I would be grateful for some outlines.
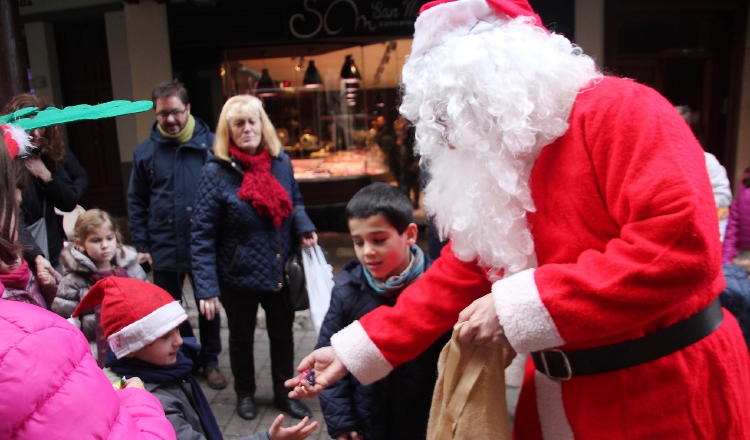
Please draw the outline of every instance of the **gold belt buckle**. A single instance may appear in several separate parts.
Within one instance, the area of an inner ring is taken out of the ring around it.
[[[542,365],[544,370],[544,374],[550,378],[556,381],[561,382],[570,380],[572,376],[572,370],[568,359],[566,355],[562,350],[556,349],[548,349],[539,352],[542,361]],[[547,363],[546,355],[551,353],[558,354],[562,358],[564,366],[566,370],[566,376],[562,377],[558,377],[550,374],[549,367]]]

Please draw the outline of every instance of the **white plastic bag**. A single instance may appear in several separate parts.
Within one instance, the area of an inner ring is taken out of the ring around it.
[[[331,265],[327,262],[320,246],[316,245],[302,250],[302,260],[310,306],[310,314],[315,330],[319,333],[323,321],[329,307],[331,295],[331,291],[333,287],[333,270]]]

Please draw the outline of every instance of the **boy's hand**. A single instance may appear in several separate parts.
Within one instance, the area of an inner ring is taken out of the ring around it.
[[[123,389],[128,388],[137,388],[145,390],[145,387],[141,379],[137,377],[133,377],[131,378],[126,380],[124,384]]]
[[[315,385],[310,385],[306,379],[304,374],[286,381],[284,386],[295,389],[289,393],[289,397],[296,399],[304,398],[308,399],[316,397],[321,391],[346,375],[348,371],[342,362],[336,355],[332,347],[324,347],[316,350],[305,358],[304,358],[296,370],[301,373],[306,370],[312,370],[315,374]]]
[[[362,440],[362,439],[356,431],[351,431],[353,432],[341,434],[335,438],[337,439],[335,440]]]
[[[305,417],[301,422],[294,426],[287,428],[282,428],[281,425],[284,420],[284,414],[279,414],[274,421],[269,429],[269,434],[272,440],[299,440],[307,438],[312,432],[316,430],[318,426],[318,422],[314,421],[307,426],[305,426],[310,418]]]

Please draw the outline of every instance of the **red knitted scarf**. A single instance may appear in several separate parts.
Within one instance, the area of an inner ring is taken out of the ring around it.
[[[242,200],[250,201],[259,215],[270,218],[278,229],[284,219],[294,210],[288,193],[271,172],[271,156],[267,149],[263,148],[258,154],[254,155],[247,154],[238,148],[235,144],[231,143],[228,151],[240,162],[244,169],[244,175],[242,183],[238,191],[238,197]]]
[[[0,281],[5,287],[25,290],[28,284],[31,274],[28,264],[25,260],[22,260],[22,264],[13,272],[9,274],[0,274]]]

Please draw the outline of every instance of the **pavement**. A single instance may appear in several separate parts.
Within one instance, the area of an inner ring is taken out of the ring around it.
[[[222,351],[219,357],[219,367],[227,377],[229,384],[224,390],[219,391],[209,388],[203,377],[198,378],[201,384],[225,439],[235,439],[268,429],[280,411],[272,406],[273,396],[270,363],[269,339],[265,329],[265,316],[263,310],[259,308],[254,353],[255,358],[257,390],[255,398],[258,410],[258,417],[253,420],[244,420],[235,413],[236,397],[233,388],[233,378],[230,367],[228,349],[228,330],[226,326],[226,316],[222,308],[222,326],[221,331]],[[355,257],[351,239],[348,234],[343,233],[321,232],[319,236],[319,243],[326,253],[328,261],[334,268],[334,274],[338,272],[346,262]],[[310,320],[308,310],[296,314],[294,328],[295,358],[295,368],[303,358],[312,352],[318,337]],[[318,399],[302,401],[312,410],[312,420],[318,421],[320,426],[308,439],[329,439]],[[198,329],[197,319],[198,313],[190,285],[186,282],[185,289],[186,306],[193,328]],[[519,389],[509,387],[507,393],[511,418],[514,411]],[[296,424],[299,420],[286,415],[283,426],[287,427]],[[419,246],[426,250],[427,244],[424,231],[420,231]]]

